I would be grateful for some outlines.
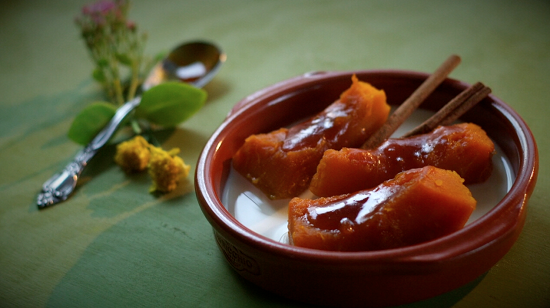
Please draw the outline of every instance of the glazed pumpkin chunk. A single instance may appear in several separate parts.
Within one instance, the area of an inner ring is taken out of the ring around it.
[[[359,81],[356,76],[352,76],[352,86],[342,93],[340,98],[314,117],[290,128],[282,128],[270,133],[249,136],[233,157],[233,165],[234,169],[258,187],[271,199],[291,198],[306,190],[325,150],[359,146],[386,121],[390,108],[387,104],[384,91],[378,89],[367,83]]]
[[[405,170],[431,165],[443,169],[454,170],[465,180],[465,184],[484,182],[490,175],[492,171],[492,157],[495,152],[494,144],[481,127],[471,123],[462,123],[450,126],[442,126],[429,133],[401,139],[389,139],[376,149],[370,150],[351,148],[344,148],[340,150],[329,150],[324,153],[310,184],[310,191],[316,195],[324,197],[354,192],[360,190],[374,187],[386,180],[393,178],[397,174]]]
[[[289,204],[289,232],[291,243],[296,246],[331,251],[367,251],[387,249],[408,246],[432,240],[451,233],[463,228],[476,206],[476,201],[472,196],[468,188],[463,184],[463,180],[456,172],[429,166],[423,168],[413,169],[400,173],[393,179],[387,181],[372,189],[360,191],[355,193],[316,199],[293,198]]]

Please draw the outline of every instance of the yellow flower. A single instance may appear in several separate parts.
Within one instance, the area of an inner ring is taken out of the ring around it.
[[[150,192],[158,191],[163,192],[169,192],[174,190],[177,186],[182,177],[188,177],[190,166],[185,164],[183,160],[180,157],[176,156],[179,152],[179,148],[174,148],[168,152],[156,147],[152,146],[150,147],[151,153],[151,158],[149,162],[149,173],[153,180],[153,184],[150,189]]]
[[[181,149],[175,148],[169,151],[165,151],[148,143],[144,138],[139,135],[130,140],[120,143],[117,147],[117,151],[115,157],[115,161],[121,168],[127,172],[133,172],[142,171],[148,168],[148,174],[152,177],[153,183],[150,189],[150,193],[157,191],[165,193],[172,191],[176,188],[181,179],[188,176],[190,170],[190,166],[185,164],[183,160],[177,155]]]
[[[124,171],[129,172],[136,172],[145,170],[147,167],[150,159],[151,153],[149,149],[150,145],[143,137],[138,135],[132,139],[121,143],[117,147],[117,149],[115,157],[115,161]]]

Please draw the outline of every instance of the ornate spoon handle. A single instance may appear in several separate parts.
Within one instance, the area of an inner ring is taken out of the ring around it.
[[[119,108],[106,127],[100,131],[96,137],[85,147],[77,153],[74,159],[60,172],[53,176],[43,184],[42,189],[37,198],[37,206],[41,209],[54,205],[67,199],[73,191],[82,172],[86,165],[94,156],[109,140],[115,133],[117,128],[125,117],[140,103],[141,97],[136,97]]]

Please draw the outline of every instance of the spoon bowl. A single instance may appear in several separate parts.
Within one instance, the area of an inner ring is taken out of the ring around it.
[[[165,59],[155,65],[142,86],[143,92],[154,86],[166,81],[173,80],[177,80],[188,83],[200,88],[206,85],[216,74],[225,60],[226,56],[219,47],[212,43],[204,41],[192,41],[178,46],[171,51]]]

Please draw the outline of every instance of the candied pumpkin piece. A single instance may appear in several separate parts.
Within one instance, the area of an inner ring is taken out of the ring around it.
[[[481,127],[472,123],[462,123],[450,126],[441,126],[429,133],[401,139],[389,139],[376,149],[369,150],[350,148],[344,148],[338,151],[334,150],[326,151],[318,166],[310,185],[310,191],[316,195],[324,197],[354,192],[360,190],[374,187],[384,181],[392,178],[397,174],[405,170],[431,165],[444,169],[454,170],[464,179],[466,184],[483,182],[489,177],[492,171],[492,157],[495,152],[494,144]]]
[[[358,80],[354,74],[351,87],[342,93],[340,98],[314,117],[290,128],[282,128],[266,134],[253,135],[247,138],[242,146],[233,157],[233,168],[259,188],[271,199],[291,198],[306,190],[325,150],[359,146],[386,121],[390,108],[386,101],[385,93],[369,84]]]
[[[395,178],[387,181],[372,189],[360,191],[355,193],[316,199],[293,198],[289,204],[289,222],[288,226],[291,243],[296,246],[331,251],[370,251],[403,247],[429,241],[462,229],[476,206],[476,201],[467,187],[463,185],[463,180],[456,172],[428,166],[423,168],[408,170],[398,174]]]

